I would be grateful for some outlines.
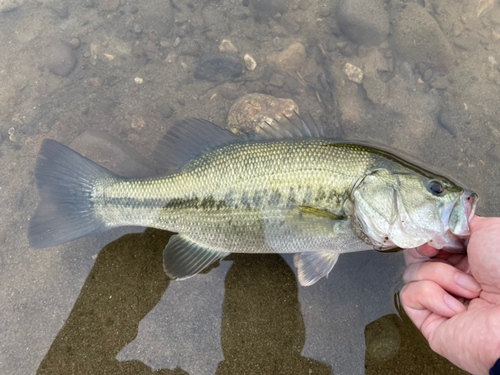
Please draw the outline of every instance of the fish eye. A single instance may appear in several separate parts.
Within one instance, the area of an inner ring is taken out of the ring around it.
[[[438,181],[434,180],[430,180],[427,185],[427,188],[429,192],[436,196],[440,196],[444,193],[445,189],[444,185]]]

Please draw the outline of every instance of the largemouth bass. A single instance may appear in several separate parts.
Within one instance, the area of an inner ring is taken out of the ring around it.
[[[244,139],[205,120],[187,119],[176,123],[159,143],[156,153],[157,162],[176,172],[162,176],[140,179],[120,177],[53,140],[43,140],[35,170],[36,182],[42,200],[30,222],[28,235],[32,248],[50,247],[117,227],[134,225],[163,229],[179,233],[171,237],[164,251],[164,269],[171,278],[181,279],[193,276],[209,265],[233,252],[252,253],[297,253],[294,258],[301,285],[311,285],[331,271],[340,253],[373,249],[382,251],[414,247],[429,243],[432,247],[459,251],[464,249],[464,241],[470,233],[469,221],[473,216],[477,200],[476,194],[460,187],[448,179],[414,165],[386,151],[358,144],[342,143],[323,137],[323,130],[312,121],[296,117],[261,129],[259,135]]]

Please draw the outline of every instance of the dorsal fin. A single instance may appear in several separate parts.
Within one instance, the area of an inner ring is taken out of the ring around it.
[[[321,125],[316,124],[309,113],[302,117],[295,112],[291,117],[283,116],[285,118],[280,121],[275,120],[268,122],[264,122],[258,130],[256,135],[251,138],[253,139],[275,139],[298,138],[320,137],[324,135],[323,128]]]
[[[241,140],[241,138],[227,130],[220,127],[209,121],[195,118],[187,118],[177,122],[169,129],[165,135],[159,142],[154,153],[155,162],[163,168],[170,169],[178,169],[194,158],[208,151],[236,141]]]

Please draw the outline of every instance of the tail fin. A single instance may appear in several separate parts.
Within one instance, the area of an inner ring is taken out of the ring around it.
[[[109,229],[94,213],[94,203],[92,199],[93,186],[96,181],[114,174],[56,141],[45,139],[42,144],[37,160],[35,171],[36,182],[41,200],[30,222],[28,232],[28,237],[30,244],[33,248],[44,248],[51,247],[83,237],[102,232]]]

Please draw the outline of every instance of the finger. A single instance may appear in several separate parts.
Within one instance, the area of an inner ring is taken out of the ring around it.
[[[441,262],[427,262],[419,264],[411,264],[406,270],[403,276],[405,283],[416,281],[428,280],[435,283],[445,290],[457,296],[468,298],[478,298],[481,287],[477,281],[471,276],[446,263]]]
[[[404,252],[405,261],[407,265],[408,265],[416,263],[421,263],[430,260],[430,258],[426,256],[420,254],[417,248],[411,248],[409,249],[405,249]]]
[[[434,282],[425,280],[426,281],[411,282],[404,287],[401,292],[401,300],[404,308],[408,315],[419,329],[427,318],[433,313],[443,317],[449,318],[466,310],[463,304],[462,304]]]
[[[433,247],[427,244],[425,244],[416,248],[418,253],[423,256],[429,257],[433,257],[437,255],[440,251],[440,250]]]

